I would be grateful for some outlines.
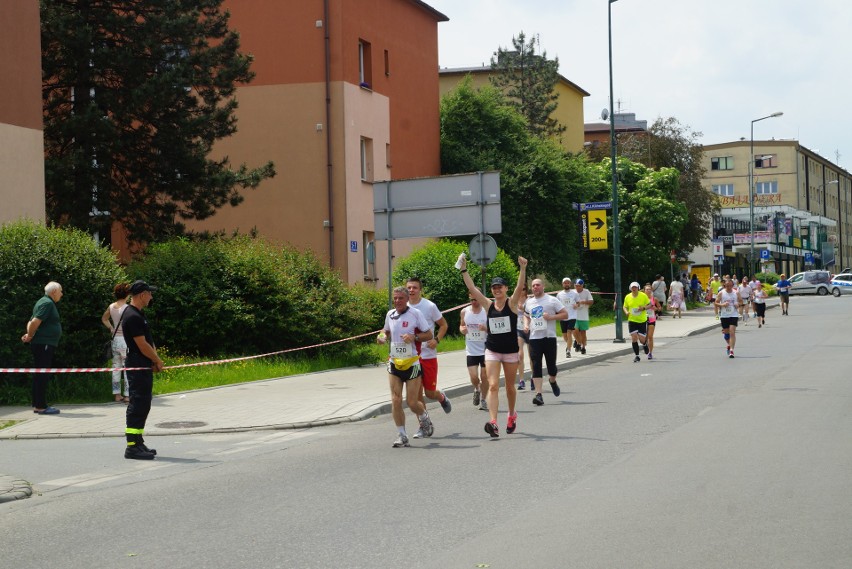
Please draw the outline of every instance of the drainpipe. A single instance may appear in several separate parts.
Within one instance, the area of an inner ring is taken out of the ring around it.
[[[334,218],[333,195],[333,172],[331,126],[330,122],[331,116],[331,97],[330,90],[331,78],[330,63],[329,0],[324,0],[324,33],[325,69],[326,114],[325,118],[326,126],[327,176],[328,221],[329,257],[329,266],[333,269],[335,265],[334,242]]]

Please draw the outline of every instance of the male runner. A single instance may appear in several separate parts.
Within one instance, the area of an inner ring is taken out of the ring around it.
[[[630,285],[630,294],[626,295],[624,300],[622,309],[628,317],[628,330],[631,336],[632,346],[635,356],[633,361],[635,363],[640,361],[639,350],[639,345],[641,342],[645,354],[649,354],[650,350],[647,344],[647,310],[654,306],[649,298],[644,292],[640,292],[640,287],[639,283],[634,281]]]
[[[575,283],[576,301],[575,300],[576,322],[575,336],[580,347],[580,354],[586,354],[587,336],[587,332],[590,327],[589,307],[595,302],[590,291],[584,288],[584,279],[577,279]]]
[[[473,397],[473,405],[482,410],[487,410],[486,396],[488,389],[488,381],[485,368],[485,341],[487,334],[487,314],[480,304],[477,298],[471,295],[470,298],[471,304],[461,310],[459,331],[465,336],[465,351],[470,381],[474,388]]]
[[[563,290],[558,293],[556,297],[567,311],[567,319],[560,321],[560,326],[563,338],[566,344],[565,353],[566,358],[570,358],[572,343],[577,341],[574,338],[575,333],[576,315],[575,301],[576,293],[573,288],[572,280],[568,277],[564,277],[562,281]]]
[[[532,374],[532,379],[536,394],[532,400],[535,405],[543,406],[542,386],[543,380],[542,357],[544,357],[548,372],[550,385],[554,396],[558,397],[561,391],[556,381],[557,370],[556,361],[556,333],[552,321],[561,320],[567,317],[567,311],[559,300],[544,293],[544,285],[540,279],[533,279],[532,284],[533,296],[527,299],[524,310],[525,328],[529,330],[530,338],[529,346]]]
[[[736,329],[738,322],[738,307],[740,300],[738,293],[733,286],[733,280],[727,278],[724,283],[724,288],[718,293],[714,305],[719,308],[720,319],[723,332],[723,337],[726,342],[726,351],[729,358],[734,358],[734,351],[736,340]]]

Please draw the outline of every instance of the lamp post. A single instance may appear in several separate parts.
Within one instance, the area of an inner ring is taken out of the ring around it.
[[[610,131],[611,155],[612,203],[613,233],[614,288],[615,294],[615,343],[621,343],[625,342],[623,335],[623,324],[621,304],[619,300],[622,291],[620,261],[621,263],[620,247],[617,178],[616,148],[613,80],[612,51],[612,29],[611,6],[616,0],[608,0],[608,25],[609,59]]]
[[[770,115],[755,119],[751,121],[750,149],[749,176],[749,222],[750,242],[749,265],[749,270],[750,274],[755,274],[754,257],[754,243],[755,239],[754,230],[754,140],[754,123],[771,118],[783,116],[783,112],[775,112]]]

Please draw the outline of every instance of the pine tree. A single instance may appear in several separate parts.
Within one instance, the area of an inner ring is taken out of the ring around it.
[[[271,162],[253,170],[243,164],[233,169],[228,158],[210,159],[213,143],[236,132],[235,84],[252,81],[251,57],[239,52],[239,35],[228,28],[229,15],[220,10],[222,0],[41,0],[41,18],[46,186],[48,218],[53,222],[107,235],[113,222],[121,222],[131,241],[145,242],[185,232],[183,221],[207,218],[225,204],[238,205],[243,199],[239,189],[254,188],[263,180],[276,174]]]
[[[537,38],[528,42],[524,33],[520,32],[517,37],[512,38],[513,50],[498,48],[496,56],[491,59],[492,69],[496,72],[491,78],[492,85],[503,91],[512,105],[516,107],[527,120],[529,131],[538,136],[553,137],[557,138],[566,130],[565,126],[558,123],[551,115],[558,105],[558,95],[554,90],[559,79],[558,70],[558,58],[548,61],[546,52],[536,53]]]

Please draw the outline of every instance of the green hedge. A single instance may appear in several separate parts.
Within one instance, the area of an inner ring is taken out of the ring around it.
[[[56,367],[86,367],[103,365],[101,346],[109,337],[99,318],[112,300],[112,289],[116,283],[126,278],[113,253],[101,247],[86,233],[78,230],[49,228],[32,221],[19,221],[0,227],[0,367],[32,367],[32,357],[29,348],[20,341],[36,301],[44,295],[44,286],[53,279],[62,285],[64,294],[58,305],[63,331],[54,361]],[[85,376],[75,374],[62,376],[60,381],[51,381],[48,397],[53,399],[67,392],[78,390],[108,393],[110,379],[102,375]],[[0,373],[0,404],[25,403],[29,401],[30,381],[28,377]]]

